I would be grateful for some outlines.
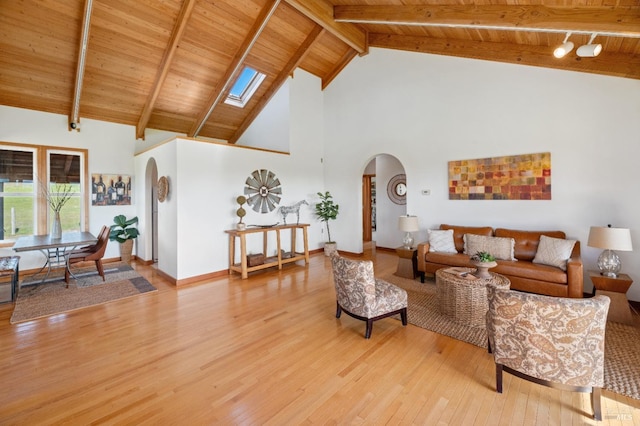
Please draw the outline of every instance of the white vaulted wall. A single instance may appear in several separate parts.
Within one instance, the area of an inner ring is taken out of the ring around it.
[[[343,212],[335,225],[336,238],[346,251],[358,252],[362,250],[360,202],[361,176],[370,159],[379,154],[388,154],[400,160],[406,172],[408,184],[407,212],[419,216],[421,228],[417,241],[426,239],[426,229],[445,223],[528,229],[557,229],[565,231],[568,237],[580,240],[585,267],[585,289],[592,288],[586,270],[596,269],[596,259],[602,250],[588,247],[586,243],[590,226],[611,224],[631,229],[636,251],[620,253],[624,271],[636,279],[628,295],[631,300],[640,300],[640,200],[636,195],[637,159],[640,155],[640,81],[613,77],[399,51],[372,49],[370,54],[353,61],[325,91],[325,184],[340,204]],[[551,151],[552,163],[552,201],[453,201],[448,199],[447,161],[531,153]],[[378,200],[386,195],[386,181],[377,178]],[[401,238],[395,224],[386,228]],[[431,196],[420,195],[423,189],[431,189]],[[380,223],[377,239],[389,238],[381,235]]]

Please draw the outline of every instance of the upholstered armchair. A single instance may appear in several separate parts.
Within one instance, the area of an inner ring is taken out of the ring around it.
[[[366,322],[365,338],[370,338],[374,321],[400,313],[403,326],[407,325],[407,294],[405,290],[383,280],[374,278],[373,261],[355,260],[348,259],[337,255],[332,255],[332,262],[333,274],[337,300],[336,318],[340,318],[342,311],[355,318]]]
[[[487,286],[488,297],[487,328],[489,340],[489,352],[493,352],[496,369],[496,391],[502,394],[502,372],[506,371],[521,378],[562,390],[591,393],[591,399],[595,420],[601,420],[601,389],[604,383],[604,360],[605,328],[610,299],[605,296],[583,299],[564,298],[525,293]]]

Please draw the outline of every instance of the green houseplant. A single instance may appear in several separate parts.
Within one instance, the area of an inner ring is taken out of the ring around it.
[[[110,228],[109,240],[120,242],[120,249],[121,261],[130,262],[133,245],[133,240],[139,236],[139,231],[134,225],[138,223],[138,218],[137,216],[127,220],[125,215],[118,215],[114,217],[114,223]]]
[[[315,205],[315,211],[320,220],[325,223],[327,231],[327,241],[325,244],[325,255],[329,256],[336,251],[337,246],[336,242],[332,241],[330,232],[329,221],[336,219],[339,212],[339,205],[334,203],[333,198],[329,191],[324,192],[326,193],[318,192],[317,194],[321,200]]]

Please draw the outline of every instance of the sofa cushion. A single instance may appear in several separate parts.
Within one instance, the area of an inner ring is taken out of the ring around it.
[[[428,230],[429,252],[457,253],[454,241],[453,235],[454,233],[452,229],[447,230]]]
[[[557,267],[564,271],[566,271],[567,260],[571,257],[571,254],[576,241],[549,237],[541,234],[537,252],[532,262]]]
[[[565,238],[566,236],[564,232],[560,231],[526,231],[500,228],[495,229],[495,236],[498,237],[512,238],[515,240],[514,251],[514,257],[519,260],[531,261],[536,255],[541,235],[544,235],[555,238]]]
[[[430,252],[425,255],[426,262],[430,263],[450,266],[463,267],[472,267],[469,260],[469,256],[461,253],[454,253],[456,254],[448,253]]]
[[[515,260],[514,255],[514,239],[512,238],[490,237],[471,234],[465,234],[464,238],[464,253],[470,256],[472,256],[478,252],[488,252],[497,259],[508,260]]]
[[[498,265],[494,268],[490,268],[490,272],[498,273],[510,277],[516,277],[544,282],[548,282],[560,284],[567,284],[568,282],[567,273],[558,268],[541,264],[536,264],[526,261],[509,261],[497,260]]]
[[[477,227],[457,226],[453,225],[441,224],[440,229],[444,230],[449,229],[453,229],[454,233],[454,239],[455,245],[457,252],[462,253],[464,250],[464,243],[463,238],[465,234],[473,234],[478,235],[493,236],[493,228],[489,227]]]

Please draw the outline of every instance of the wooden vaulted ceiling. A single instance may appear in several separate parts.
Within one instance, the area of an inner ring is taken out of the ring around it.
[[[370,46],[505,62],[640,79],[640,1],[571,0],[548,2],[502,0],[447,3],[417,0],[0,0],[0,104],[69,115],[69,122],[90,118],[136,126],[136,136],[143,139],[145,130],[151,128],[223,140],[234,144],[290,74],[299,67],[319,77],[324,89],[355,56],[366,54]],[[244,109],[223,103],[238,73],[247,65],[267,75],[264,81]],[[597,58],[580,58],[573,52],[561,59],[553,58],[553,48],[562,43],[567,31],[576,47],[587,43],[593,33],[604,49]]]

